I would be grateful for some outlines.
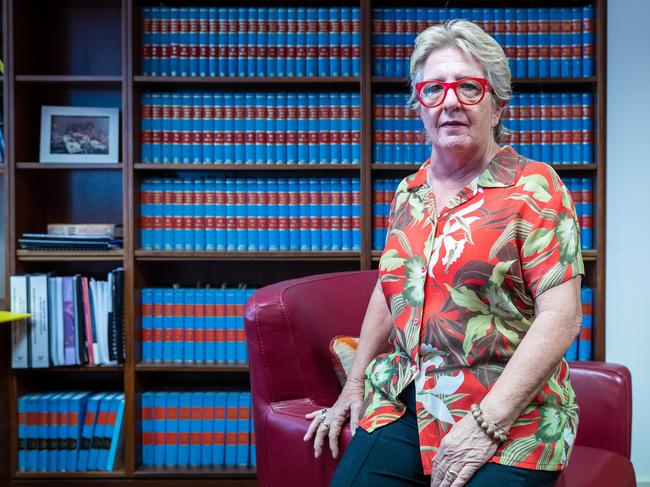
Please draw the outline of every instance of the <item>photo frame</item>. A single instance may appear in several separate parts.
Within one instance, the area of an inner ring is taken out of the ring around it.
[[[119,108],[89,107],[51,106],[41,106],[40,162],[45,163],[119,163]]]

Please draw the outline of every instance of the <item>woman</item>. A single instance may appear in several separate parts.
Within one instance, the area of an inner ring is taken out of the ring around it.
[[[503,113],[511,96],[510,73],[502,48],[475,24],[459,20],[428,28],[418,36],[411,60],[411,106],[419,113],[432,147],[430,159],[400,183],[391,206],[389,233],[379,267],[379,277],[364,319],[356,358],[344,389],[333,407],[305,415],[311,422],[305,440],[314,439],[315,456],[320,456],[326,439],[334,457],[338,455],[338,436],[348,416],[354,437],[339,464],[331,485],[533,486],[551,486],[568,461],[577,429],[578,411],[564,354],[580,329],[580,275],[584,273],[575,214],[570,194],[550,166],[523,158],[508,147],[500,147]]]

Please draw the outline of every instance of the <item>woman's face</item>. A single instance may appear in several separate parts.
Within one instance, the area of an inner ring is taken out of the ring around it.
[[[441,105],[431,108],[420,105],[419,113],[432,144],[434,151],[439,152],[451,151],[455,152],[463,151],[469,154],[485,150],[493,139],[493,129],[498,123],[502,108],[495,105],[491,92],[487,91],[482,101],[475,105],[461,105],[453,90],[449,89]],[[485,74],[481,66],[473,57],[456,47],[443,47],[432,52],[426,60],[423,71],[423,80],[434,80],[448,82],[470,77],[484,78]]]

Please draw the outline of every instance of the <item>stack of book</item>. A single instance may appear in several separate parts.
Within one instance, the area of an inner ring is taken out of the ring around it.
[[[82,392],[69,392],[37,393],[24,395],[18,398],[18,468],[20,472],[50,472],[111,471],[122,466],[123,434],[124,394],[104,392],[100,393]]]
[[[229,178],[221,176],[216,178],[194,179],[143,179],[141,187],[141,240],[143,249],[198,251],[326,251],[334,250],[355,251],[360,250],[361,241],[360,218],[360,178],[280,178],[276,177],[258,178]]]
[[[156,362],[243,364],[248,363],[248,352],[245,339],[243,315],[244,304],[256,289],[228,289],[224,288],[217,289],[146,288],[142,290],[142,360]]]
[[[360,76],[360,8],[255,8],[192,8],[144,7],[141,11],[141,73],[146,76],[272,77]]]
[[[78,275],[59,277],[42,274],[34,274],[10,276],[10,299],[11,311],[31,313],[31,318],[15,323],[12,327],[12,368],[46,368],[52,366],[92,365],[115,365],[124,361],[124,272],[122,267],[109,272],[107,282]]]
[[[409,60],[416,35],[431,25],[451,19],[461,18],[477,23],[503,47],[510,64],[512,76],[521,78],[552,77],[588,77],[594,75],[594,13],[592,5],[582,7],[564,8],[387,8],[373,9],[372,47],[373,51],[372,73],[376,76],[408,76]]]
[[[251,410],[251,392],[243,392],[165,390],[144,392],[142,396],[142,465],[148,467],[251,467],[256,465],[255,440]]]
[[[110,237],[96,237],[72,235],[55,235],[35,233],[24,233],[18,240],[19,247],[24,250],[30,250],[34,251],[45,250],[55,250],[76,251],[113,250],[122,248],[123,240]]]
[[[359,164],[361,156],[360,131],[360,94],[351,92],[333,93],[310,93],[296,92],[280,93],[258,92],[252,94],[220,92],[202,93],[177,92],[173,93],[146,93],[142,95],[141,114],[141,159],[143,163],[208,164]]]
[[[592,340],[593,318],[593,301],[594,293],[593,288],[584,285],[581,290],[582,314],[582,321],[579,334],[564,356],[568,360],[590,361],[592,357]]]

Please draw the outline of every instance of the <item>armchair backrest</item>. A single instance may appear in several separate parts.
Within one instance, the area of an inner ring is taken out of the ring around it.
[[[320,275],[286,281],[268,286],[255,292],[246,305],[244,313],[249,352],[251,383],[254,400],[269,404],[291,400],[308,398],[318,404],[331,404],[338,396],[340,389],[329,353],[329,344],[332,337],[339,335],[358,335],[372,291],[377,279],[377,271],[356,271]]]

